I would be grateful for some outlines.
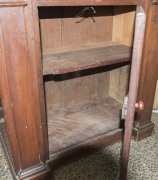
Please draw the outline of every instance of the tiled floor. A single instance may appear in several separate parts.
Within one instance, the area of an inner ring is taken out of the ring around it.
[[[119,172],[119,165],[120,153],[122,146],[121,142],[109,147],[108,147],[103,150],[83,158],[79,159],[79,160],[64,166],[53,171],[54,180],[117,180]],[[132,141],[128,171],[128,175],[127,180],[158,180],[158,114],[153,114],[152,119],[156,125],[155,132],[152,136],[147,138],[143,140],[138,143]],[[0,145],[0,180],[12,180],[4,155]]]
[[[4,154],[2,150],[1,143],[0,146],[0,180],[12,180],[12,178],[10,172],[9,167],[6,160],[4,156]]]

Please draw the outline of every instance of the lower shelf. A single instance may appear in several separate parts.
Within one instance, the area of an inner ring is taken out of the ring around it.
[[[74,108],[71,112],[70,109],[66,112],[62,113],[57,112],[64,115],[56,116],[55,117],[54,113],[48,113],[48,128],[49,146],[49,150],[51,157],[56,156],[60,154],[66,153],[91,143],[94,141],[101,139],[108,133],[109,135],[115,130],[120,129],[121,110],[122,106],[119,102],[109,96],[98,100],[94,100],[80,107],[78,112],[75,112]]]

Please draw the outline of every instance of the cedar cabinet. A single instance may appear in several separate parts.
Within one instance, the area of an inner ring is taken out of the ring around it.
[[[150,135],[155,125],[151,121],[151,114],[156,84],[158,62],[156,62],[158,42],[157,38],[158,34],[158,1],[126,0],[77,0],[30,0],[20,1],[13,0],[7,1],[1,0],[0,5],[0,78],[1,100],[2,102],[0,128],[2,142],[14,179],[51,179],[51,170],[57,166],[74,158],[82,156],[86,152],[90,152],[122,140],[124,127],[125,126],[124,144],[120,180],[125,179],[126,174],[131,136],[133,130],[136,140],[139,140]],[[126,121],[121,119],[121,112],[122,106],[124,106]],[[127,107],[123,101],[124,97],[128,95]],[[143,105],[140,101],[144,101],[144,110],[140,111]]]

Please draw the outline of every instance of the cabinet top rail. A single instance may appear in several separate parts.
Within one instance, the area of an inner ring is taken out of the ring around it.
[[[23,6],[27,5],[27,2],[12,2],[6,1],[8,2],[0,2],[0,7],[11,6]]]
[[[96,6],[107,5],[111,6],[109,5],[140,5],[142,4],[142,0],[36,0],[36,5],[39,6],[87,6],[91,5]]]

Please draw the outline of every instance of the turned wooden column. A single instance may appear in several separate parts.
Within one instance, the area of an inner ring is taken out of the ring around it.
[[[137,141],[138,141],[151,135],[152,132],[154,128],[154,124],[151,120],[152,111],[154,100],[155,93],[158,74],[158,2],[157,0],[153,0],[151,1],[145,1],[144,0],[147,17],[146,31],[145,36],[144,47],[142,63],[140,79],[139,85],[138,100],[142,100],[144,103],[144,110],[137,112],[134,131],[134,136],[136,140]]]
[[[5,123],[12,155],[14,171],[16,175],[21,179],[33,178],[40,175],[48,179],[49,174],[49,170],[45,164],[48,157],[48,146],[46,130],[46,125],[45,114],[43,104],[44,99],[41,91],[42,83],[42,77],[38,76],[40,69],[36,67],[39,66],[39,62],[36,61],[34,31],[33,23],[32,6],[31,1],[19,2],[10,1],[8,3],[4,1],[0,3],[0,70],[1,74],[0,79],[0,84],[2,96],[2,102],[5,120]]]

